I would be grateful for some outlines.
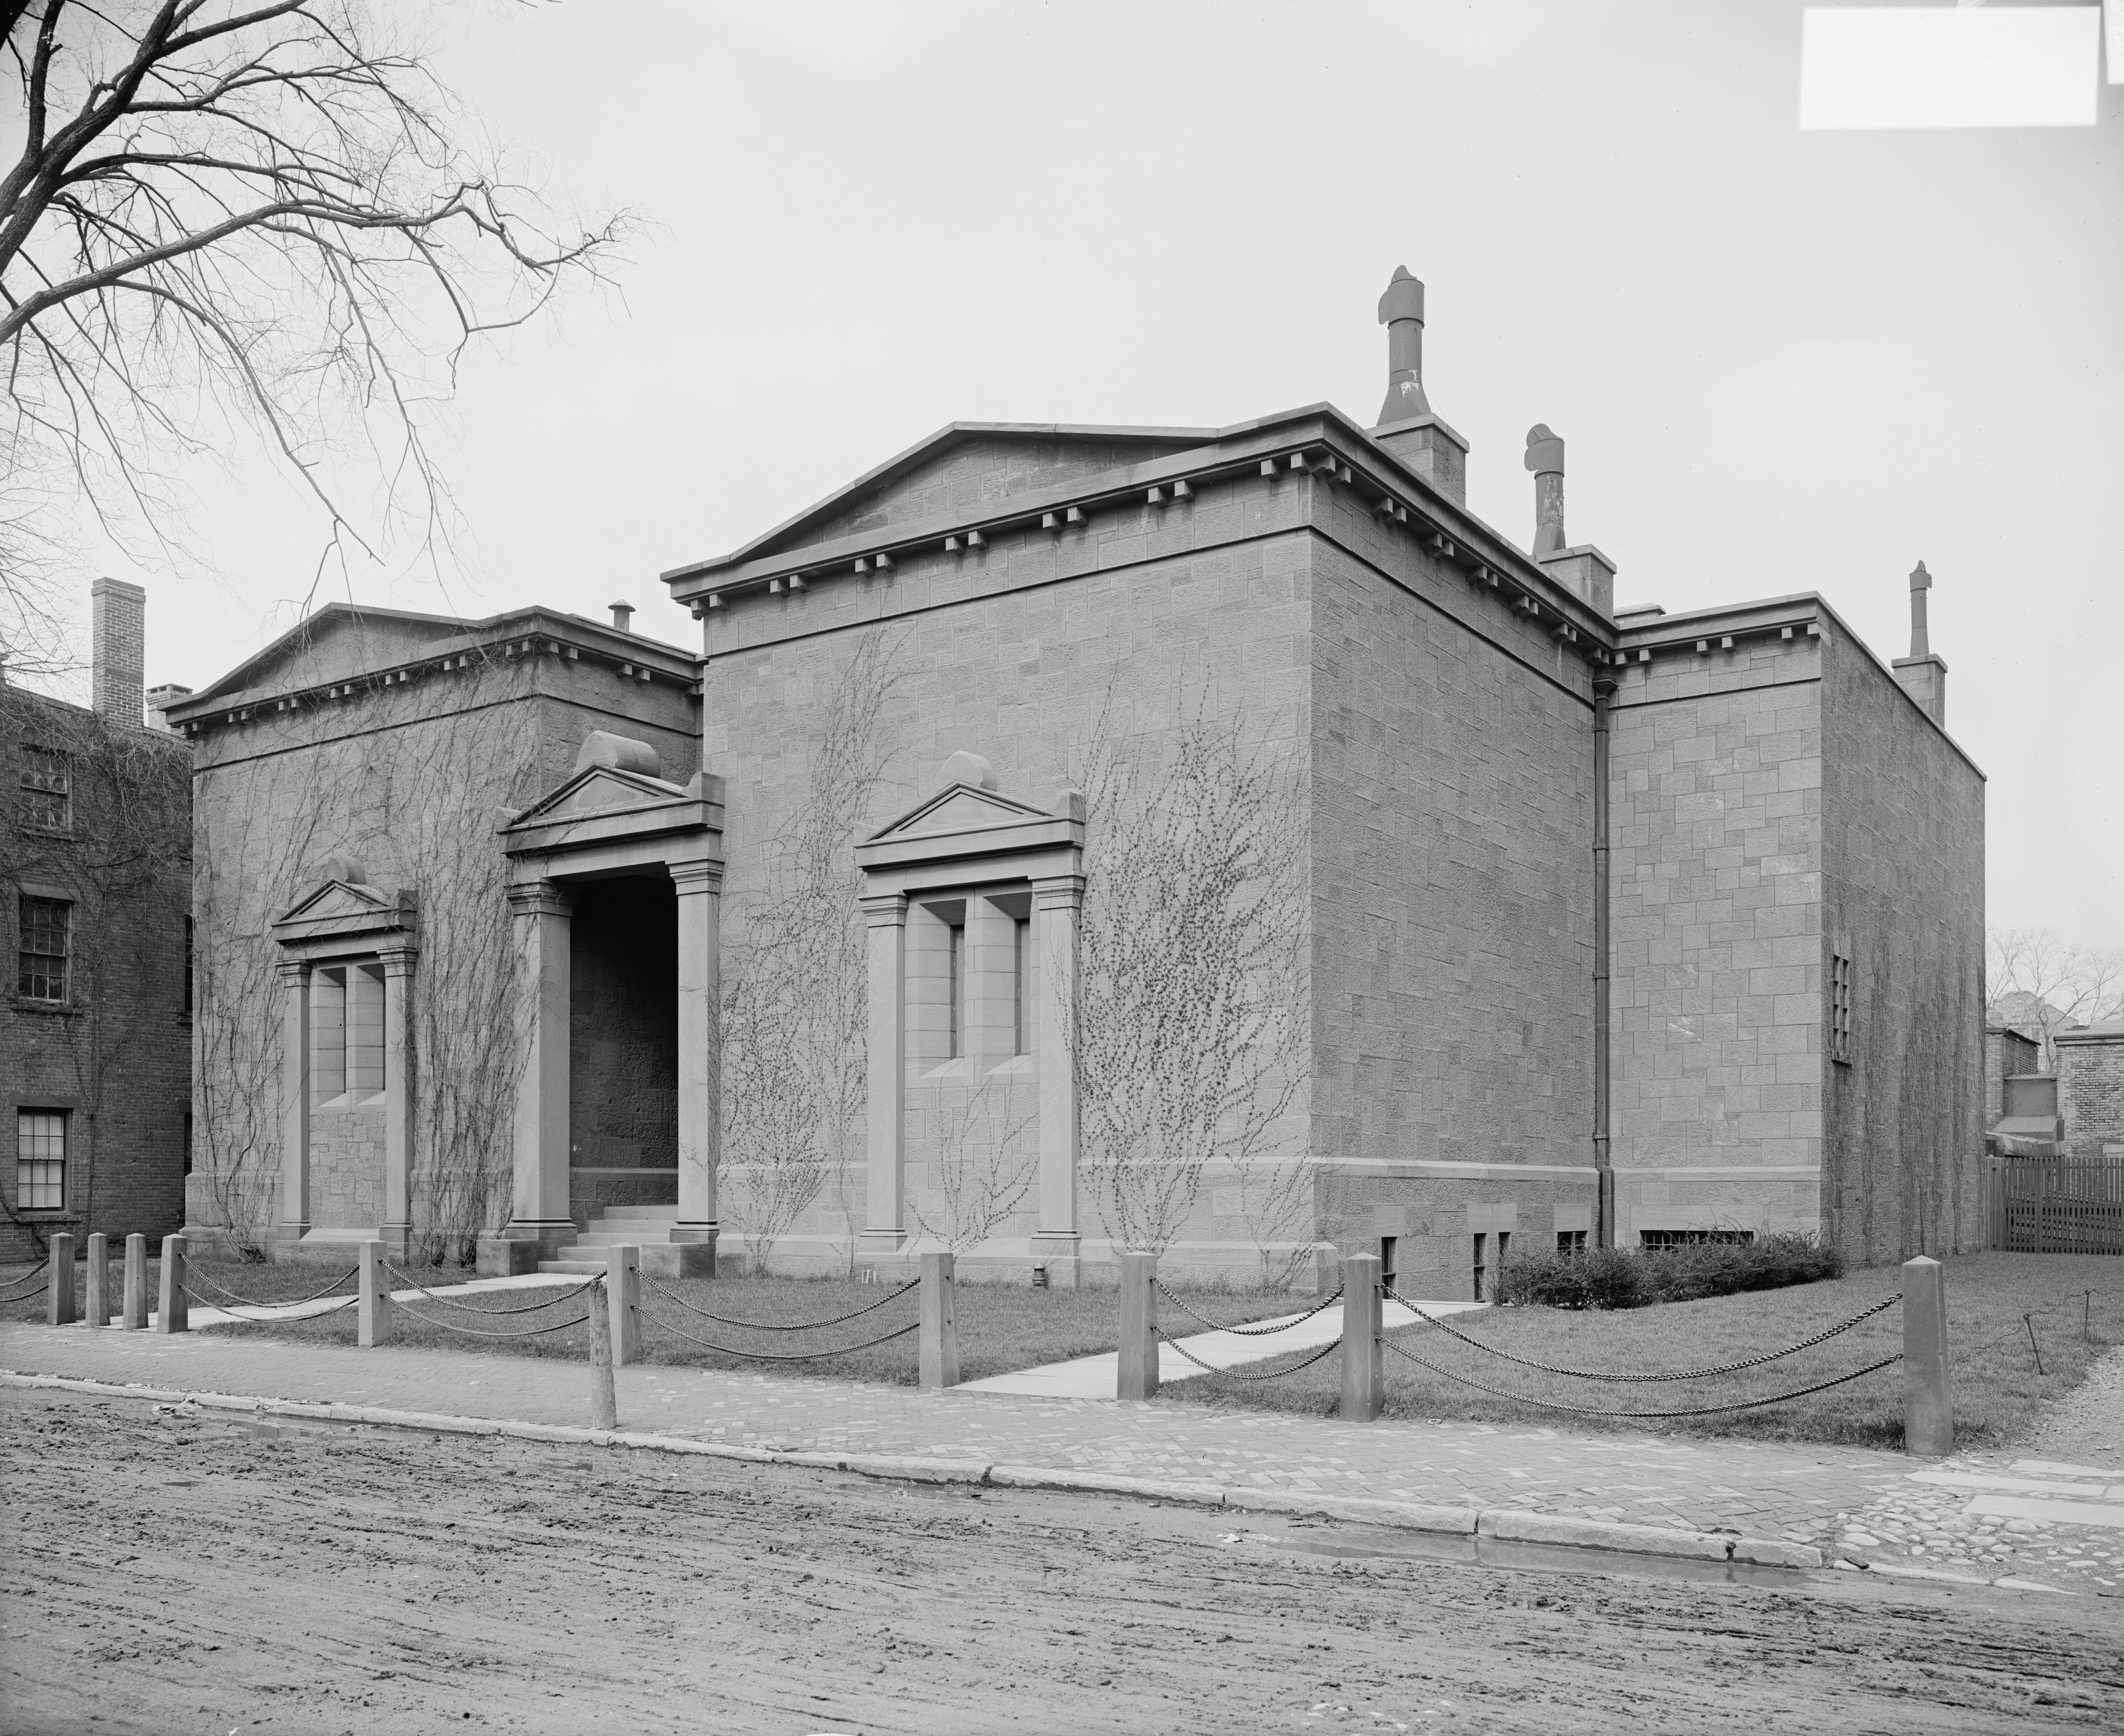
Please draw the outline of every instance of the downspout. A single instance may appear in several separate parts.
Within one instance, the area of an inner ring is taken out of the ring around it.
[[[1614,1247],[1615,1225],[1614,1179],[1610,1162],[1611,1018],[1610,995],[1609,703],[1614,684],[1605,670],[1594,675],[1593,723],[1594,837],[1594,1071],[1593,1150],[1598,1193],[1596,1246]]]

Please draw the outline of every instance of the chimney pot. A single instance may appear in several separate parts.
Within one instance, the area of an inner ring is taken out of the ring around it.
[[[1946,663],[1929,649],[1926,595],[1934,580],[1921,560],[1910,576],[1911,624],[1910,654],[1905,658],[1896,660],[1892,666],[1896,679],[1910,697],[1943,730]]]
[[[92,583],[92,708],[106,722],[137,729],[143,727],[145,590],[135,584],[102,576]]]
[[[1425,286],[1403,266],[1398,267],[1377,308],[1379,322],[1389,326],[1389,380],[1378,423],[1381,426],[1432,414],[1421,383],[1422,336],[1425,317]]]
[[[610,605],[613,627],[622,632],[631,632],[631,619],[634,611],[632,604],[623,601],[616,601]]]
[[[1535,475],[1536,531],[1532,552],[1536,559],[1562,551],[1567,545],[1564,526],[1564,469],[1565,443],[1545,425],[1537,424],[1527,433],[1525,468]]]

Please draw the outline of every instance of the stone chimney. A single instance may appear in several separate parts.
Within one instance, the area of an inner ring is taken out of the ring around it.
[[[1372,431],[1373,439],[1441,493],[1464,506],[1467,441],[1432,412],[1421,380],[1425,285],[1402,266],[1398,268],[1379,304],[1378,319],[1389,328],[1389,383],[1379,424]]]
[[[1553,577],[1605,615],[1613,615],[1615,567],[1595,545],[1568,545],[1564,521],[1565,443],[1544,424],[1536,424],[1527,434],[1525,466],[1535,478],[1535,533],[1531,551],[1534,559]]]
[[[137,729],[143,727],[145,593],[142,586],[103,576],[92,584],[92,707],[106,722]]]
[[[631,623],[634,608],[629,602],[616,601],[609,605],[613,625],[618,631],[631,633]]]
[[[1946,663],[1929,650],[1926,595],[1934,581],[1922,560],[1910,575],[1911,625],[1910,655],[1893,662],[1893,671],[1898,683],[1936,724],[1944,730]]]

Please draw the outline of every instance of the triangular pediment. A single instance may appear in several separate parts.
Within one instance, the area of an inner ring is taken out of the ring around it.
[[[276,921],[280,923],[374,920],[394,915],[397,908],[397,897],[375,887],[331,879],[309,890]]]
[[[960,783],[933,795],[913,810],[872,835],[873,844],[891,839],[1052,820],[1055,816],[1042,808],[994,791]]]
[[[638,807],[650,802],[681,799],[687,795],[684,787],[641,774],[609,766],[592,766],[578,771],[524,812],[506,830],[593,815],[614,809]]]

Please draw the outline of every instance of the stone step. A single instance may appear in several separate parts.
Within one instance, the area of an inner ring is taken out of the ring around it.
[[[571,1247],[560,1249],[557,1258],[538,1261],[536,1270],[540,1273],[587,1276],[604,1272],[608,1265],[607,1256],[599,1249]]]
[[[674,1222],[679,1218],[681,1209],[677,1204],[667,1205],[638,1205],[609,1206],[602,1210],[601,1217],[604,1221],[642,1220]]]
[[[585,1230],[579,1231],[578,1245],[596,1245],[665,1244],[670,1240],[672,1226],[659,1222],[638,1221],[629,1223],[615,1223],[609,1220],[595,1221]]]

